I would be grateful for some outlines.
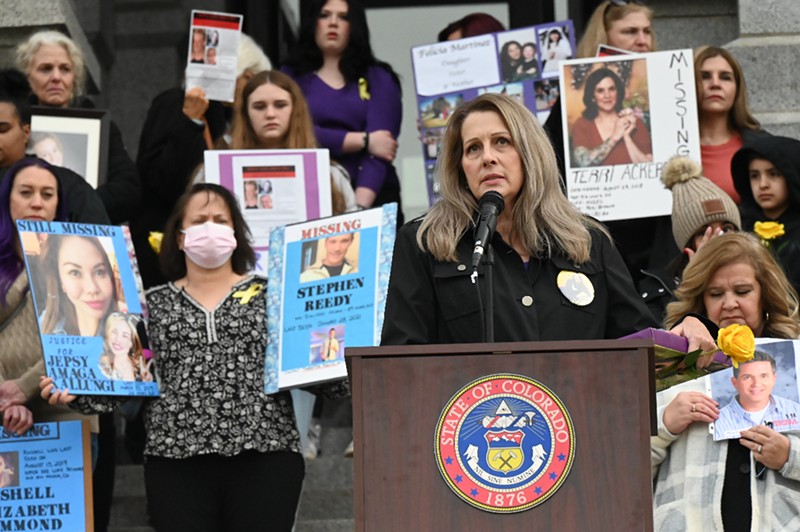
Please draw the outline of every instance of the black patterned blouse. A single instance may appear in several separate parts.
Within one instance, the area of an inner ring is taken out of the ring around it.
[[[301,452],[290,393],[264,394],[264,366],[267,332],[266,303],[266,278],[251,276],[237,283],[226,298],[213,311],[207,311],[187,293],[171,283],[147,291],[150,344],[155,354],[160,383],[161,396],[148,402],[145,413],[147,436],[145,454],[171,458],[183,458],[204,454],[235,455],[247,450],[266,451],[287,450]],[[108,411],[120,403],[108,397],[84,396],[77,401],[79,410]],[[347,383],[324,386],[328,395],[344,395],[347,391]],[[262,289],[247,301],[240,295],[255,285],[262,285]]]

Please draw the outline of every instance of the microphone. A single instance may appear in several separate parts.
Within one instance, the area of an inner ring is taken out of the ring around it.
[[[475,245],[472,257],[472,263],[473,271],[477,271],[478,266],[485,250],[495,231],[498,217],[502,212],[504,208],[504,200],[501,194],[495,190],[490,190],[483,195],[479,201],[479,208],[480,212],[477,227],[475,234]]]

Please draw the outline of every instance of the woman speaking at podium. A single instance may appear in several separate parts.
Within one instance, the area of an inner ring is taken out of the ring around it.
[[[616,338],[656,325],[637,293],[625,265],[601,224],[577,211],[561,191],[555,155],[546,134],[528,110],[505,96],[487,93],[455,109],[445,131],[438,168],[442,199],[425,215],[404,225],[397,235],[381,345],[485,342],[483,315],[487,300],[484,263],[477,267],[476,284],[473,280],[473,230],[479,223],[479,204],[486,193],[499,193],[503,203],[491,242],[494,252],[493,280],[494,342]],[[690,346],[711,350],[715,344],[698,319],[688,318],[673,331],[690,338]]]

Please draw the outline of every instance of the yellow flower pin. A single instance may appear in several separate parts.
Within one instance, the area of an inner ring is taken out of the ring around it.
[[[765,246],[769,247],[770,241],[785,235],[784,225],[780,223],[770,221],[768,222],[755,222],[754,229],[755,234],[759,236]]]
[[[163,233],[153,231],[149,233],[148,240],[149,244],[156,254],[160,253],[163,237]]]
[[[743,363],[753,358],[755,351],[755,340],[753,332],[747,325],[732,324],[730,326],[720,329],[717,338],[717,344],[724,354],[731,358],[733,365],[738,368],[739,363]]]
[[[367,80],[361,76],[358,81],[359,97],[363,100],[370,100],[371,96],[368,90],[369,89]]]

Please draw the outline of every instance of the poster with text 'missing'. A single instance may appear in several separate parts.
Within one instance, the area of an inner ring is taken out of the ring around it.
[[[85,420],[47,423],[35,423],[23,436],[0,429],[0,531],[23,531],[59,530],[64,531],[94,531],[92,500],[92,474],[89,424]]]
[[[566,170],[565,180],[570,201],[584,213],[603,221],[650,217],[671,214],[671,194],[660,180],[663,166],[672,156],[685,156],[700,163],[700,148],[692,50],[677,50],[643,54],[622,55],[565,61],[560,64],[560,86]]]
[[[268,297],[268,340],[265,369],[265,392],[270,394],[282,389],[318,383],[346,377],[344,354],[346,347],[378,346],[381,333],[396,230],[397,204],[391,203],[378,208],[272,229]]]
[[[145,303],[142,286],[128,228],[124,227],[74,223],[19,220],[17,224],[42,343],[46,375],[52,378],[57,389],[66,389],[75,394],[141,396],[158,396],[159,392],[153,356],[147,336]]]

